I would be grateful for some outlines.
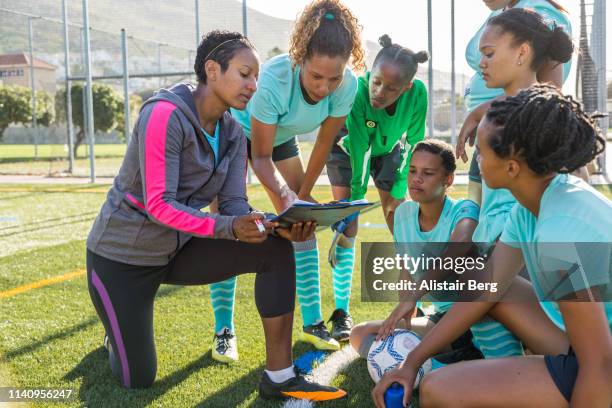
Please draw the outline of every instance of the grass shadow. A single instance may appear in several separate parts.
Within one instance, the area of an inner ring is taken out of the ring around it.
[[[357,358],[340,372],[340,376],[341,380],[334,385],[346,390],[348,395],[345,399],[330,403],[328,407],[344,407],[348,406],[355,407],[373,407],[373,402],[371,392],[375,384],[371,379],[368,372],[366,359],[362,358]],[[413,394],[410,407],[414,408],[418,408],[418,395],[415,391]]]
[[[17,357],[34,352],[45,345],[53,341],[66,339],[100,322],[99,318],[96,315],[86,320],[70,327],[49,335],[40,340],[4,353],[4,360],[8,362]],[[160,288],[155,298],[167,297],[182,289],[182,286],[168,286]]]
[[[148,406],[154,401],[181,383],[194,373],[216,363],[211,357],[210,351],[173,373],[155,382],[150,388],[142,389],[126,389],[121,386],[119,379],[113,376],[108,361],[108,352],[102,346],[86,355],[79,364],[64,376],[63,380],[70,381],[81,380],[81,385],[78,391],[78,398],[87,407],[143,407]]]
[[[263,363],[227,386],[208,396],[203,400],[198,403],[195,407],[232,407],[237,406],[251,396],[252,392],[257,392],[259,383],[264,367]],[[273,405],[263,399],[257,398],[252,406],[265,407],[274,406],[278,406],[278,402]]]

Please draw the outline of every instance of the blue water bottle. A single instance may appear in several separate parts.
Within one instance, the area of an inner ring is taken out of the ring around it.
[[[397,383],[393,383],[386,391],[384,396],[385,408],[404,408],[403,402],[404,392],[404,387]]]

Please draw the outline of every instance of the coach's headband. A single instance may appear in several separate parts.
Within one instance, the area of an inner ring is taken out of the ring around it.
[[[209,52],[204,59],[204,62],[207,61],[211,54],[225,44],[234,41],[238,41],[242,40],[242,36],[241,38],[233,38],[220,43]]]

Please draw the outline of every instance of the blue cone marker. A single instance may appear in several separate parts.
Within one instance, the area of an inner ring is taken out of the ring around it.
[[[404,387],[397,383],[393,383],[386,391],[384,396],[385,408],[404,408],[403,402],[404,392]]]

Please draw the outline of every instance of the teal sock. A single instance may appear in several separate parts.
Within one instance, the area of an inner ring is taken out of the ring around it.
[[[471,331],[473,335],[473,343],[483,354],[485,358],[494,358],[514,356],[521,356],[525,354],[521,343],[507,328],[497,321],[475,323],[471,327]]]
[[[233,315],[234,309],[235,291],[237,278],[235,276],[221,282],[210,284],[211,299],[215,320],[215,332],[218,333],[226,326],[232,332],[234,332]]]
[[[297,293],[303,319],[303,325],[306,326],[322,321],[319,267],[319,256],[316,238],[305,242],[295,242],[294,245],[296,265],[296,285]]]
[[[431,370],[433,371],[446,366],[447,364],[441,362],[434,358],[431,358],[431,361],[432,365]]]
[[[355,255],[355,251],[354,247],[345,248],[339,245],[336,248],[336,256],[337,264],[333,269],[332,273],[333,279],[333,285],[335,304],[335,309],[342,309],[349,314],[349,304],[351,291],[352,277],[354,267]]]

